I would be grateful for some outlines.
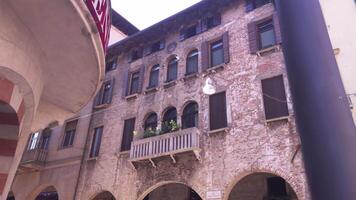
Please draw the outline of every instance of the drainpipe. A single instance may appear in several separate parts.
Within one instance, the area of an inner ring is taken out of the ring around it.
[[[279,16],[283,41],[283,50],[293,99],[298,131],[301,139],[304,162],[312,199],[317,200],[356,200],[356,132],[350,109],[326,27],[320,5],[318,0],[275,0],[276,5]]]
[[[86,158],[87,146],[88,148],[90,144],[89,137],[90,131],[90,127],[92,123],[93,117],[92,117],[94,112],[93,111],[91,108],[89,116],[90,118],[89,120],[87,134],[85,138],[85,141],[81,158],[80,167],[79,166],[78,176],[77,176],[75,188],[73,196],[73,200],[76,200],[76,196],[78,192],[78,190],[77,192],[79,186],[80,180],[84,166],[84,163]],[[92,104],[94,103],[92,102],[91,102]],[[90,107],[92,108],[92,106]]]

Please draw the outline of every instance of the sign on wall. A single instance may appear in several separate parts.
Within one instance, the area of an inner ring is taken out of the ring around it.
[[[101,40],[104,51],[106,53],[109,41],[111,22],[111,7],[110,0],[86,0],[86,4],[90,12],[93,17],[97,27]]]

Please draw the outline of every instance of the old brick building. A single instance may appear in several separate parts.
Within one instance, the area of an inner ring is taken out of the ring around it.
[[[217,200],[293,199],[308,200],[309,194],[300,150],[300,142],[296,128],[287,76],[281,47],[283,43],[279,31],[279,25],[273,4],[265,0],[246,1],[228,0],[217,1],[205,0],[142,31],[136,33],[111,46],[107,61],[108,68],[103,86],[92,105],[88,105],[77,122],[61,127],[57,136],[71,130],[82,139],[80,147],[76,151],[84,153],[82,157],[74,162],[80,163],[80,169],[76,177],[69,175],[66,167],[50,175],[43,170],[18,175],[12,189],[15,199],[35,198],[38,193],[49,187],[56,189],[60,199],[67,199],[72,196],[76,199],[165,200],[196,199]],[[18,193],[24,193],[22,184],[30,184],[33,173],[40,173],[39,179],[46,179],[42,185],[35,186],[20,198],[16,197]],[[79,142],[70,137],[64,143]],[[69,183],[76,185],[67,190],[65,186]],[[66,181],[53,181],[66,176]]]

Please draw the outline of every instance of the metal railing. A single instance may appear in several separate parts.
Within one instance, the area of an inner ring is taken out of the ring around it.
[[[31,150],[26,150],[23,155],[21,162],[21,164],[24,164],[34,162],[39,164],[43,164],[45,163],[48,151],[49,150],[39,149],[33,149]]]

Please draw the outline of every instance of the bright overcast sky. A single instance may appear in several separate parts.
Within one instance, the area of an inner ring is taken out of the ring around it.
[[[141,30],[150,26],[178,12],[200,1],[201,0],[111,0],[112,8]]]

